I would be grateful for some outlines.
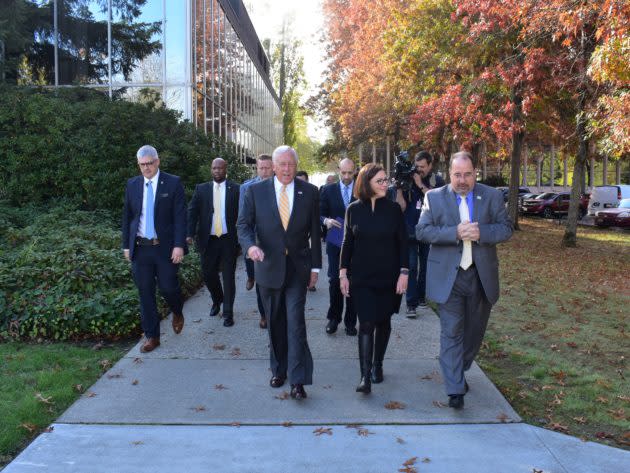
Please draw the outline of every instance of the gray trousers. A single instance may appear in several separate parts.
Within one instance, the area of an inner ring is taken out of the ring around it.
[[[480,348],[484,336],[492,306],[486,297],[476,269],[473,265],[467,270],[459,269],[450,295],[446,303],[438,305],[438,313],[440,320],[441,331],[440,336],[440,364],[444,380],[447,395],[465,394],[465,384],[464,372],[469,369]]]
[[[283,287],[279,289],[273,289],[260,285],[260,292],[264,310],[267,316],[268,329],[270,340],[270,366],[273,376],[288,377],[290,384],[312,385],[313,361],[312,356],[308,345],[305,320],[306,282],[300,281],[296,278],[292,262],[287,257],[287,268],[285,280]]]

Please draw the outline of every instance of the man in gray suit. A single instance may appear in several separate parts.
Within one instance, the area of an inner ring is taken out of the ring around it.
[[[294,149],[288,146],[279,146],[272,154],[274,177],[251,185],[246,190],[237,225],[239,241],[243,250],[255,265],[255,273],[267,319],[270,341],[270,365],[272,373],[270,385],[275,388],[280,388],[288,377],[291,384],[291,396],[295,399],[307,398],[303,385],[312,384],[313,360],[308,346],[304,313],[307,287],[315,287],[322,262],[320,233],[318,189],[313,185],[296,178],[298,158]]]
[[[427,193],[416,230],[417,239],[431,244],[428,260],[426,296],[437,303],[441,327],[440,344],[440,362],[450,407],[460,410],[464,405],[464,395],[469,389],[463,373],[470,368],[481,345],[492,306],[499,299],[499,281],[496,245],[511,238],[513,229],[505,209],[502,192],[476,182],[476,163],[469,152],[459,152],[452,155],[450,162],[450,184]]]

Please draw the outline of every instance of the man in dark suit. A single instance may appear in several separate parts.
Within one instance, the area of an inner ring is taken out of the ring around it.
[[[186,206],[184,190],[179,177],[160,171],[157,151],[152,146],[144,145],[137,151],[137,161],[142,175],[129,179],[126,188],[122,221],[122,245],[125,258],[132,263],[134,281],[139,290],[141,313],[141,325],[147,341],[141,347],[141,352],[150,352],[160,345],[160,320],[158,315],[155,292],[156,283],[173,313],[172,326],[175,333],[179,334],[184,326],[183,307],[183,299],[177,274],[179,266],[187,250],[186,241]]]
[[[469,369],[482,343],[491,309],[499,297],[499,278],[496,245],[511,238],[513,229],[505,209],[502,192],[476,182],[476,164],[469,152],[457,152],[450,158],[450,185],[430,191],[426,194],[419,222],[416,228],[417,239],[431,244],[428,259],[426,296],[437,303],[441,329],[440,342],[440,363],[450,407],[460,410],[464,405],[464,395],[469,389],[463,372]]]
[[[315,186],[295,178],[298,161],[297,153],[290,146],[280,146],[272,154],[275,177],[252,185],[247,190],[237,224],[240,244],[246,254],[254,261],[256,278],[267,317],[270,340],[270,365],[272,373],[270,385],[275,388],[281,387],[287,378],[291,384],[291,396],[295,399],[307,398],[303,385],[312,384],[313,361],[307,341],[305,318],[306,287],[312,287],[316,284],[321,263],[321,249],[318,190]]]
[[[208,182],[197,185],[188,208],[188,242],[191,243],[194,234],[201,258],[201,265],[204,279],[212,298],[213,303],[209,316],[217,316],[223,303],[223,325],[227,327],[234,325],[233,308],[235,297],[235,270],[238,244],[236,228],[239,203],[239,185],[227,179],[227,162],[221,158],[215,158],[212,163],[213,182]],[[220,268],[222,273],[223,288],[219,276]]]
[[[323,187],[320,196],[320,216],[322,224],[329,230],[335,228],[342,231],[344,225],[336,219],[345,219],[346,207],[355,200],[353,193],[355,166],[353,161],[347,158],[339,162],[339,183],[329,184]],[[328,260],[329,295],[330,304],[327,315],[328,322],[326,326],[326,333],[331,334],[335,333],[338,325],[341,321],[344,304],[344,298],[340,290],[339,269],[340,245],[331,240],[326,242],[326,249]],[[357,336],[356,326],[357,316],[352,304],[351,298],[347,298],[344,321],[346,334],[350,336]]]

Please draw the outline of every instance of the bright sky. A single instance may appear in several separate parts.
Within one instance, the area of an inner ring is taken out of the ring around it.
[[[302,42],[305,74],[308,82],[308,89],[305,98],[316,93],[318,87],[322,80],[323,72],[325,68],[323,46],[320,42],[324,23],[321,5],[321,0],[244,0],[245,4],[258,35],[261,41],[267,38],[278,40],[280,36],[283,19],[286,17],[291,28],[291,34]],[[329,131],[319,123],[309,122],[309,135],[322,143],[326,140]]]

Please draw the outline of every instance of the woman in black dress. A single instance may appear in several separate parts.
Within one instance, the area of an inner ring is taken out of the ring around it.
[[[360,170],[354,188],[354,193],[357,200],[349,205],[346,212],[344,237],[340,258],[340,288],[345,297],[352,295],[359,322],[359,355],[361,371],[361,380],[355,391],[367,394],[371,392],[371,382],[378,383],[383,381],[382,365],[391,330],[391,316],[399,310],[402,294],[407,290],[408,276],[408,261],[407,234],[402,210],[398,204],[386,198],[388,179],[382,167],[374,164],[367,164]]]

